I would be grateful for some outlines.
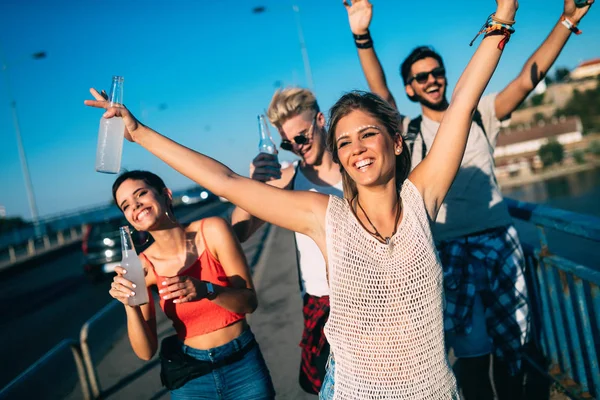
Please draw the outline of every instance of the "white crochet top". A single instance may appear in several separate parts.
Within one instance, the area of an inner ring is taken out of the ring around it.
[[[335,399],[459,399],[455,378],[448,362],[444,342],[442,268],[435,248],[423,199],[414,184],[407,179],[404,183],[401,192],[403,216],[399,226],[389,245],[381,243],[367,232],[357,220],[346,200],[330,196],[326,219],[326,230],[330,291],[330,314],[325,330],[335,361]]]

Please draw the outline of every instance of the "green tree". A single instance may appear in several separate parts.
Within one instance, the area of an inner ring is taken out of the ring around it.
[[[540,94],[533,95],[530,99],[531,105],[533,106],[537,106],[542,105],[544,98],[544,93],[540,93]]]
[[[545,167],[558,163],[562,163],[564,156],[564,148],[557,140],[552,140],[539,148],[538,153]]]
[[[564,108],[556,111],[556,115],[560,115],[579,116],[581,119],[584,133],[595,132],[600,132],[600,83],[596,88],[584,91],[574,91],[573,95]]]
[[[596,156],[600,156],[600,141],[598,140],[593,140],[589,145],[588,150],[593,154]]]
[[[24,221],[22,218],[18,217],[11,217],[9,218],[0,218],[0,233],[4,233],[29,225],[30,223]]]
[[[586,162],[585,158],[585,154],[583,150],[575,150],[574,152],[573,150],[572,156],[573,158],[577,164],[583,164]]]
[[[545,120],[545,115],[542,113],[535,113],[533,117],[533,118],[536,123],[540,121]]]
[[[568,68],[562,67],[558,67],[557,69],[556,67],[554,78],[557,83],[563,82],[566,81],[570,74],[570,72]]]

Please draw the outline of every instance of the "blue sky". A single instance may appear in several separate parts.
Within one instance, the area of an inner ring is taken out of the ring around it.
[[[266,108],[278,81],[286,85],[306,85],[292,4],[284,0],[159,1],[65,0],[0,0],[0,43],[10,67],[10,83],[15,97],[38,208],[41,216],[107,202],[111,197],[110,188],[115,176],[95,173],[94,166],[98,124],[101,112],[83,106],[89,87],[108,88],[112,75],[124,75],[124,103],[146,124],[184,144],[219,160],[244,175],[257,150],[256,115]],[[431,44],[444,56],[450,83],[455,83],[474,50],[467,45],[495,6],[494,0],[473,0],[413,2],[374,0],[374,20],[370,30],[401,112],[416,115],[419,109],[405,97],[397,68],[403,59],[416,45]],[[317,96],[323,109],[328,109],[343,92],[354,89],[366,89],[341,0],[297,0]],[[563,4],[561,0],[521,0],[515,32],[487,92],[501,90],[520,70],[524,62],[546,36],[560,16]],[[8,216],[30,217],[4,79],[0,83],[0,204],[6,207]],[[600,56],[600,11],[593,8],[581,25],[584,35],[572,37],[555,65],[572,68],[584,60]],[[129,169],[140,168],[158,172],[172,189],[181,189],[193,184],[139,147],[125,143],[122,167]],[[42,50],[49,54],[45,60],[30,60],[27,55]],[[252,14],[253,6],[267,6],[264,14]],[[282,153],[281,160],[292,159]]]

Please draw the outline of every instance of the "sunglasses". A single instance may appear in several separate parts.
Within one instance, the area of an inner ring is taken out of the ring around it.
[[[280,146],[283,149],[289,151],[293,151],[294,147],[293,143],[300,145],[306,144],[309,140],[308,133],[312,136],[312,132],[316,121],[316,115],[309,129],[305,133],[294,136],[291,141],[284,139],[281,141]]]
[[[421,72],[417,74],[416,74],[408,80],[408,84],[413,83],[411,82],[415,81],[420,84],[424,84],[428,81],[429,77],[429,75],[432,75],[434,79],[445,77],[445,72],[446,72],[444,67],[437,67],[430,71],[426,72]]]

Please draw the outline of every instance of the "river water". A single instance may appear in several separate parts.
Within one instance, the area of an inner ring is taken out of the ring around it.
[[[552,179],[503,190],[503,196],[531,203],[536,203],[565,210],[600,218],[600,168],[594,169]],[[600,244],[592,241],[546,229],[550,252],[565,257],[582,264],[600,270]],[[522,242],[539,246],[539,239],[535,228],[528,224],[516,223]]]

